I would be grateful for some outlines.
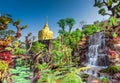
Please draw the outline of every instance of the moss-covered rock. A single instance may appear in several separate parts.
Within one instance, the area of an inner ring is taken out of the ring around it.
[[[107,68],[100,71],[100,72],[107,73],[111,75],[115,74],[116,73],[120,73],[120,66],[116,66],[112,65]]]
[[[81,78],[88,78],[90,76],[87,74],[81,74]]]

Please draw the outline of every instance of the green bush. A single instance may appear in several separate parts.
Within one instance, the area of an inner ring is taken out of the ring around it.
[[[80,76],[74,73],[69,73],[71,74],[67,74],[62,80],[61,83],[84,83],[80,77]]]
[[[116,73],[120,73],[120,66],[116,66],[112,65],[113,66],[110,66],[107,68],[100,71],[100,72],[107,73],[111,75],[112,75]]]
[[[18,59],[16,59],[16,66],[21,66],[25,65],[25,62],[20,58]]]
[[[33,43],[30,51],[33,53],[36,53],[40,51],[41,49],[41,51],[45,50],[45,45],[41,43],[38,41],[34,42]]]

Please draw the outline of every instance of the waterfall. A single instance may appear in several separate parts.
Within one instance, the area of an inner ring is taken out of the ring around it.
[[[102,32],[95,33],[90,36],[88,40],[89,45],[87,55],[86,53],[87,60],[87,64],[86,62],[85,66],[89,66],[90,68],[80,73],[85,73],[92,76],[97,77],[102,77],[103,76],[109,79],[110,77],[111,79],[111,77],[99,72],[99,70],[106,68],[109,64],[109,62],[106,51],[105,36],[104,31],[100,31]],[[89,79],[87,83],[90,83],[92,82],[89,82]]]
[[[93,66],[91,67],[100,66],[107,66],[108,65],[107,58],[106,48],[105,41],[105,35],[103,31],[101,32],[95,33],[89,37],[89,44],[87,56],[87,66]]]

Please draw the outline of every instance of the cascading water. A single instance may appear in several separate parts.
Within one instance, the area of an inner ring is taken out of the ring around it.
[[[81,72],[81,73],[85,73],[91,75],[89,76],[93,76],[97,78],[100,77],[104,76],[105,77],[109,79],[113,78],[112,77],[108,75],[106,75],[104,74],[99,72],[99,70],[106,68],[109,64],[109,62],[106,51],[105,36],[104,31],[100,31],[102,32],[95,33],[89,37],[89,42],[88,40],[89,45],[87,55],[86,54],[87,60],[87,64],[86,62],[85,66],[89,66],[90,68],[85,71]],[[92,82],[88,79],[87,83],[91,83]]]
[[[89,44],[87,58],[87,66],[93,66],[91,67],[100,66],[107,66],[108,64],[106,50],[105,39],[105,35],[103,31],[101,32],[99,32],[94,34],[90,36],[89,40]]]

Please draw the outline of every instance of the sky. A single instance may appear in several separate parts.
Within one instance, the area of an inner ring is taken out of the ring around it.
[[[100,21],[108,18],[108,16],[105,17],[98,14],[98,8],[94,7],[93,8],[94,2],[94,0],[0,0],[0,13],[7,13],[11,15],[14,20],[16,20],[20,19],[21,21],[21,27],[22,25],[26,25],[29,27],[24,30],[23,29],[21,40],[24,40],[25,36],[30,32],[35,36],[37,41],[38,31],[41,30],[43,28],[46,22],[46,17],[48,17],[48,21],[49,27],[53,32],[54,33],[54,37],[55,39],[58,35],[58,30],[60,30],[60,28],[58,24],[57,23],[60,19],[65,18],[74,18],[76,22],[74,29],[79,28],[80,28],[80,21],[84,21],[88,24],[92,24],[94,21],[98,20]],[[14,30],[17,28],[10,26],[9,27],[9,28]]]

